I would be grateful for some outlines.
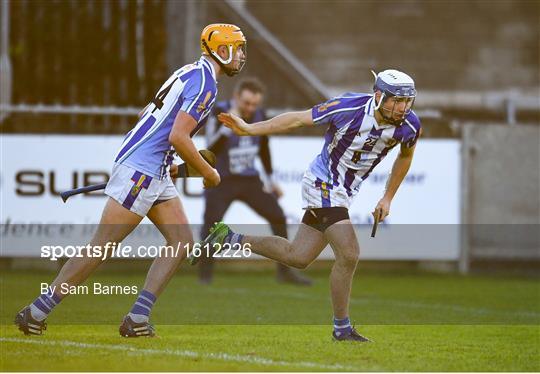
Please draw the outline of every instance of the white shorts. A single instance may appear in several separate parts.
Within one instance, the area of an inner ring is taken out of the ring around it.
[[[334,186],[330,183],[326,183],[317,177],[309,170],[307,170],[304,175],[302,181],[302,191],[303,209],[311,209],[331,207],[342,207],[349,208],[352,201],[352,197],[348,195],[344,187],[340,186]]]
[[[153,206],[163,201],[172,199],[178,197],[178,193],[172,180],[168,174],[162,179],[154,178],[125,165],[121,164],[115,163],[112,170],[112,174],[105,190],[105,194],[112,198],[129,210],[143,217],[144,217]]]

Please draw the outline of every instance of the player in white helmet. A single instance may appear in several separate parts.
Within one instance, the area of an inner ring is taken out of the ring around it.
[[[420,121],[412,109],[416,95],[414,80],[405,73],[395,70],[386,70],[376,75],[373,94],[347,93],[315,106],[310,110],[286,113],[265,121],[249,124],[233,114],[223,113],[219,115],[220,121],[234,130],[236,134],[252,136],[274,134],[306,126],[327,126],[324,146],[305,173],[302,182],[303,206],[305,213],[296,237],[291,241],[275,236],[257,237],[235,233],[224,223],[217,223],[202,245],[210,244],[215,250],[225,243],[245,245],[249,244],[254,252],[293,267],[305,268],[317,258],[326,245],[330,244],[335,254],[335,262],[331,272],[330,281],[334,318],[333,338],[337,340],[369,341],[351,326],[349,318],[349,301],[353,276],[357,265],[360,248],[348,211],[351,201],[358,192],[362,183],[393,147],[400,144],[400,151],[395,161],[383,195],[372,213],[383,219],[389,214],[391,203],[411,164],[416,143],[421,133]]]

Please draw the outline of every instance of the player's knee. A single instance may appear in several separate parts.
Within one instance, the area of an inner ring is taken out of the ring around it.
[[[342,253],[338,256],[336,258],[336,262],[340,263],[339,264],[348,268],[355,268],[359,260],[359,250],[351,250],[353,251],[348,251],[344,253]]]
[[[305,257],[306,256],[301,256],[295,255],[297,256],[292,256],[289,265],[297,269],[298,269],[302,270],[307,268],[313,261],[313,259]]]
[[[312,261],[299,255],[295,249],[292,243],[288,243],[286,248],[287,258],[286,265],[299,269],[303,269],[307,268]]]

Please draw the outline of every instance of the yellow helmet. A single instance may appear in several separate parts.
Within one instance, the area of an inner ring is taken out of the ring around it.
[[[227,75],[231,76],[239,73],[245,64],[246,54],[246,39],[240,28],[231,24],[210,24],[204,28],[201,34],[201,48],[202,54],[211,56],[221,67]],[[235,69],[226,66],[232,61],[239,47],[244,51],[244,59],[240,61],[239,67]],[[219,46],[223,45],[227,47],[229,52],[229,56],[226,60],[222,59],[217,52]]]

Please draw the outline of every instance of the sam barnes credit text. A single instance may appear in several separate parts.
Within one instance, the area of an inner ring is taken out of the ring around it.
[[[58,286],[51,286],[47,283],[41,283],[40,286],[41,294],[47,294],[51,296],[55,293],[63,295],[86,295],[90,294],[99,295],[129,295],[138,294],[138,286],[114,285],[108,285],[97,282],[95,282],[90,285],[83,285],[73,286],[66,283],[62,283]]]

